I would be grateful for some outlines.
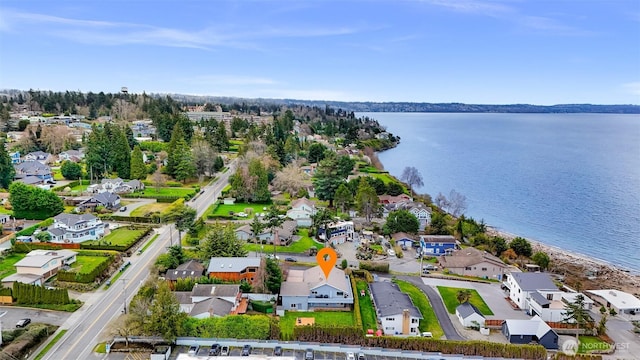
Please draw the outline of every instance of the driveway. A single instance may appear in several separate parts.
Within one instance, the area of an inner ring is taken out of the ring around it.
[[[421,278],[412,276],[398,276],[398,278],[409,282],[421,289],[426,294],[438,320],[445,334],[445,337],[449,340],[465,340],[456,330],[442,301],[440,296],[431,286],[425,285]]]
[[[482,283],[459,280],[454,280],[425,277],[421,280],[431,287],[437,292],[436,286],[441,286],[461,288],[475,289],[485,301],[494,314],[493,316],[487,316],[488,319],[529,319],[530,317],[523,311],[518,309],[514,310],[511,306],[505,299],[506,296],[499,283]]]
[[[118,211],[114,212],[114,215],[123,216],[130,216],[131,212],[135,209],[142,206],[153,203],[157,202],[156,201],[155,199],[128,199],[127,197],[126,201],[129,203],[126,205],[127,209],[126,211]]]

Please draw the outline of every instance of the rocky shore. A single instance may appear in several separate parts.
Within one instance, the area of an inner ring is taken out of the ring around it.
[[[577,288],[581,290],[600,289],[615,289],[631,293],[640,298],[640,275],[632,273],[608,263],[582,255],[573,253],[563,249],[527,239],[531,243],[533,252],[541,251],[545,253],[550,257],[551,261],[550,272],[564,276],[564,283],[571,288]],[[516,235],[493,228],[489,227],[487,233],[489,235],[493,235],[502,237],[509,241],[516,237]]]

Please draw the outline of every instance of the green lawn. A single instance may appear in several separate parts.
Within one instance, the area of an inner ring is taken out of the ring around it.
[[[360,312],[362,319],[363,325],[363,329],[365,332],[369,329],[373,329],[375,331],[377,328],[377,322],[375,309],[372,302],[367,282],[363,280],[356,280],[357,291],[354,295],[358,296],[360,307]],[[365,296],[360,296],[361,290],[365,290]]]
[[[103,263],[109,261],[109,257],[103,256],[92,256],[76,255],[76,262],[71,265],[72,269],[78,273],[82,273],[87,274],[91,273],[95,268],[99,266]]]
[[[0,214],[7,214],[12,215],[13,213],[13,211],[11,210],[5,209],[4,206],[0,206]]]
[[[456,298],[456,294],[461,290],[466,290],[462,288],[445,287],[443,286],[437,286],[438,290],[449,313],[455,314],[455,310],[459,303]],[[485,316],[494,314],[476,290],[472,289],[465,289],[471,291],[471,296],[469,302],[475,306]]]
[[[130,229],[126,227],[121,227],[114,230],[108,235],[103,238],[102,239],[84,242],[84,244],[94,245],[103,244],[119,245],[123,246],[127,246],[134,242],[138,237],[146,231],[142,229]]]
[[[15,270],[14,264],[24,258],[27,254],[19,253],[15,253],[8,256],[2,258],[0,262],[0,279],[10,275],[16,273],[16,268]]]
[[[608,350],[611,345],[605,342],[594,336],[580,336],[579,339],[580,345],[579,343],[578,353],[582,353],[585,354],[593,351]]]
[[[286,312],[285,316],[280,318],[280,327],[282,335],[287,334],[284,338],[291,338],[295,324],[296,318],[301,317],[311,318],[310,317],[315,318],[315,324],[322,326],[354,326],[355,324],[352,312],[335,312],[323,311],[321,312]]]
[[[248,214],[249,216],[243,219],[249,219],[253,218],[253,214],[258,213],[267,212],[271,204],[259,204],[239,203],[231,205],[220,204],[212,209],[211,215],[222,215],[229,216],[231,211],[235,213],[244,212]],[[248,213],[244,210],[250,207],[253,211],[252,213]]]
[[[303,253],[310,248],[316,246],[314,247],[320,248],[324,247],[324,244],[315,241],[308,236],[308,229],[299,229],[298,234],[302,238],[299,240],[294,242],[288,246],[278,246],[275,252]],[[257,252],[262,250],[266,253],[273,253],[274,249],[274,245],[270,245],[266,244],[264,245],[251,243],[249,242],[244,246],[247,251],[255,251]]]
[[[431,332],[435,339],[440,339],[444,334],[444,333],[441,327],[433,309],[426,296],[419,288],[408,282],[400,280],[394,280],[398,285],[401,291],[408,294],[414,304],[420,311],[423,317],[420,321],[419,330],[422,332]]]
[[[183,197],[195,194],[195,188],[169,187],[162,187],[156,190],[155,186],[149,186],[144,189],[141,193],[145,195],[152,196],[174,196]]]
[[[142,217],[146,216],[151,213],[156,212],[162,213],[165,210],[172,204],[170,203],[152,203],[145,205],[141,206],[131,211],[130,216],[135,217]]]

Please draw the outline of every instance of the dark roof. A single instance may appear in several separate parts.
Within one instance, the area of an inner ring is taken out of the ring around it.
[[[62,213],[55,216],[54,219],[56,221],[64,224],[69,227],[79,223],[84,222],[92,221],[98,219],[94,215],[90,214],[83,214],[79,215],[73,214]]]
[[[458,312],[462,318],[466,318],[474,313],[476,313],[483,317],[484,317],[480,311],[472,304],[468,302],[464,302],[466,303],[461,304],[456,308],[456,312]]]
[[[514,272],[510,274],[518,285],[524,291],[557,289],[557,287],[548,274],[543,273]]]
[[[456,238],[450,235],[424,235],[420,237],[422,241],[430,243],[432,242],[435,243],[452,243],[456,244],[457,240]]]
[[[535,291],[531,293],[531,296],[535,302],[542,306],[550,304],[550,301],[544,296],[538,292],[536,291]]]
[[[106,204],[111,204],[117,201],[121,197],[118,195],[113,193],[106,191],[108,192],[105,192],[99,193],[93,196],[92,199],[103,204],[108,205]]]
[[[192,259],[184,263],[177,266],[176,270],[189,270],[200,271],[201,274],[204,270],[204,265],[197,261]]]
[[[397,284],[390,282],[374,282],[369,285],[378,314],[382,317],[386,316],[402,314],[405,309],[408,309],[411,316],[419,318],[422,318],[420,311],[416,308],[407,294],[401,292]]]
[[[415,237],[404,232],[399,232],[391,235],[392,239],[393,239],[396,241],[404,239],[409,240],[413,242],[416,241],[414,238]]]

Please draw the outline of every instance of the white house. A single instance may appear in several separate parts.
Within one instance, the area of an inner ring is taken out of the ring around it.
[[[54,217],[54,223],[46,230],[51,234],[52,238],[51,242],[58,243],[78,243],[90,240],[95,240],[103,236],[105,227],[104,223],[98,218],[90,214],[84,214],[80,215],[72,214],[62,213]]]
[[[423,317],[420,312],[415,306],[408,295],[401,292],[397,284],[390,282],[374,282],[369,285],[371,294],[376,310],[377,316],[382,326],[383,331],[385,335],[411,335],[416,336],[420,334],[419,329],[419,322]]]
[[[286,215],[293,220],[295,220],[298,226],[305,227],[310,227],[312,223],[312,218],[315,214],[317,210],[314,202],[308,199],[304,198],[300,198],[292,202],[291,207],[292,208],[287,211]]]
[[[144,189],[144,185],[141,181],[137,180],[132,180],[126,182],[120,178],[116,178],[114,179],[102,179],[100,184],[93,184],[88,187],[88,191],[95,193],[109,192],[114,193],[127,193],[132,192],[138,190]]]
[[[320,234],[319,238],[328,242],[334,245],[345,243],[345,241],[353,241],[357,236],[354,229],[354,225],[353,221],[340,221],[328,224],[326,232],[329,233],[328,240],[325,233]]]
[[[622,314],[635,315],[640,314],[640,300],[632,294],[617,290],[611,289],[604,289],[602,290],[588,290],[587,292],[593,295],[596,300],[607,308],[613,308],[617,313]]]
[[[60,162],[67,161],[79,162],[84,158],[84,154],[82,151],[78,150],[69,150],[61,152],[58,156],[58,158]]]
[[[481,312],[472,304],[468,302],[466,302],[456,307],[456,316],[462,325],[466,327],[476,327],[474,326],[484,327],[485,319]]]
[[[405,210],[406,209],[418,219],[419,223],[419,230],[423,232],[425,228],[431,224],[431,216],[432,212],[431,208],[426,205],[422,203],[416,202],[411,202],[404,206]]]
[[[515,272],[506,275],[507,280],[502,283],[509,290],[509,298],[521,309],[529,311],[530,307],[529,300],[533,293],[541,290],[554,291],[558,291],[557,287],[548,274],[544,273]]]
[[[305,270],[290,270],[286,281],[282,283],[280,294],[282,301],[283,310],[312,311],[317,308],[331,308],[350,307],[354,303],[350,279],[342,270],[334,267],[329,274],[327,279],[319,265]]]
[[[61,267],[75,263],[77,253],[70,250],[33,250],[26,255],[23,259],[15,263],[16,273],[2,279],[2,285],[11,287],[14,282],[18,282],[30,284],[41,285],[49,278],[56,274]]]
[[[584,310],[591,310],[593,306],[594,302],[583,294],[575,292],[565,292],[558,290],[539,290],[531,292],[527,306],[529,315],[538,316],[543,320],[547,322],[561,322],[565,320],[566,304],[575,303],[577,295],[583,295],[584,299]]]
[[[52,161],[52,155],[48,153],[41,151],[35,151],[37,152],[32,152],[26,155],[25,156],[24,161],[37,161],[41,163],[42,164],[46,164]]]

